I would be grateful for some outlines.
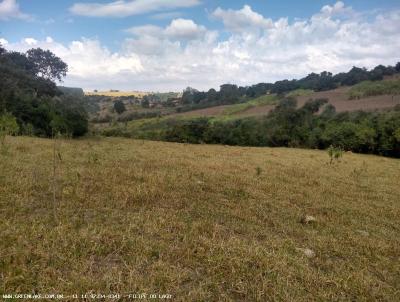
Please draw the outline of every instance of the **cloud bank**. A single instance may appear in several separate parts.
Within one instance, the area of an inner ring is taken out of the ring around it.
[[[380,64],[394,64],[399,61],[400,37],[400,10],[380,13],[372,16],[363,14],[345,6],[343,2],[337,2],[334,6],[325,6],[318,12],[307,19],[290,22],[285,18],[274,20],[257,13],[248,5],[238,10],[218,8],[210,14],[214,22],[221,22],[229,37],[222,39],[219,31],[211,30],[188,19],[176,18],[163,28],[151,24],[127,29],[128,36],[123,42],[118,52],[112,52],[95,39],[83,39],[63,45],[49,38],[44,41],[26,39],[19,42],[5,44],[8,49],[24,50],[34,47],[41,47],[50,49],[66,61],[71,68],[65,84],[90,89],[131,89],[156,91],[181,90],[188,86],[203,89],[215,88],[224,83],[232,83],[243,85],[302,77],[311,72],[321,72],[325,70],[335,72],[348,71],[353,65],[370,68]]]

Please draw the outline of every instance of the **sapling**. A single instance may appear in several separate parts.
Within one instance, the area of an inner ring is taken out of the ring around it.
[[[332,164],[334,160],[337,161],[343,156],[343,151],[340,147],[336,147],[332,145],[328,148],[328,150],[327,151],[330,158],[330,164]]]
[[[18,133],[19,129],[19,127],[15,117],[12,114],[8,113],[3,113],[0,117],[0,143],[2,151],[4,151],[6,146],[6,137],[9,135],[14,135]]]

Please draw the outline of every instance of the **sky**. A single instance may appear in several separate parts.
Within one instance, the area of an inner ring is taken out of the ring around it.
[[[68,64],[69,72],[62,85],[83,88],[87,90],[107,90],[112,89],[150,91],[180,91],[189,86],[200,90],[217,89],[221,84],[228,83],[245,86],[258,83],[303,77],[312,72],[330,71],[334,73],[347,71],[353,66],[371,68],[379,64],[392,65],[400,61],[400,0],[350,0],[338,1],[316,0],[216,0],[34,0],[0,0],[0,42],[5,49],[23,52],[31,48],[49,49]]]

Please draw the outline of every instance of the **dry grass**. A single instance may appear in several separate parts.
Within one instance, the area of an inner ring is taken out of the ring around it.
[[[99,91],[97,92],[85,92],[85,95],[91,96],[92,95],[104,96],[113,97],[132,96],[137,97],[142,97],[149,94],[148,92],[132,91]]]
[[[60,146],[61,158],[57,166],[56,219],[53,214],[52,177],[52,140],[30,138],[10,138],[8,152],[0,155],[0,293],[30,292],[71,294],[88,292],[151,293],[170,293],[176,301],[398,301],[400,293],[400,160],[346,153],[340,163],[329,165],[328,155],[323,151],[190,145],[120,139],[64,140]],[[317,221],[308,225],[300,222],[303,215],[312,215]],[[303,253],[307,248],[316,255],[308,259]]]

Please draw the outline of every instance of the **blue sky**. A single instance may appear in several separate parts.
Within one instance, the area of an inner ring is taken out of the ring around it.
[[[62,0],[21,0],[18,1],[21,11],[31,15],[35,19],[29,22],[18,19],[13,19],[7,22],[1,21],[0,33],[2,37],[15,42],[27,36],[42,39],[48,36],[57,37],[59,41],[66,42],[83,37],[95,37],[112,49],[116,50],[119,44],[127,35],[123,30],[130,27],[151,23],[156,25],[165,26],[175,16],[191,19],[212,29],[224,29],[220,21],[210,18],[209,13],[219,7],[239,10],[246,4],[259,13],[273,19],[278,19],[282,17],[287,17],[291,20],[298,18],[306,18],[317,12],[325,5],[335,3],[335,1],[314,0],[310,1],[288,0],[273,1],[263,0],[235,1],[216,1],[204,0],[201,4],[188,8],[176,8],[120,18],[107,18],[76,16],[68,10],[76,3],[86,1]],[[361,11],[388,10],[400,7],[400,0],[353,0],[344,2],[352,7],[356,10]],[[94,0],[87,3],[106,3],[111,1]],[[158,19],[164,17],[159,15],[166,12],[172,15],[165,14],[165,19]]]
[[[360,64],[369,67],[377,63],[394,63],[400,58],[396,57],[400,28],[400,0],[355,0],[339,1],[309,0],[305,1],[285,0],[276,1],[262,0],[233,1],[187,0],[124,0],[119,3],[109,0],[57,0],[0,0],[0,41],[6,48],[23,51],[31,47],[41,47],[50,49],[70,64],[70,74],[66,80],[66,84],[92,89],[179,90],[189,85],[204,89],[217,86],[225,82],[233,82],[243,85],[264,81],[303,76],[312,71],[331,70],[335,72],[345,70],[353,65]],[[367,40],[360,40],[358,48],[351,45],[364,35]],[[99,63],[89,57],[98,56]],[[332,49],[332,45],[337,45],[337,49]],[[379,41],[380,34],[385,37]],[[92,66],[93,72],[87,67]]]

